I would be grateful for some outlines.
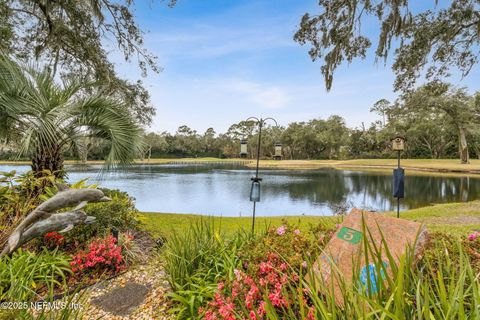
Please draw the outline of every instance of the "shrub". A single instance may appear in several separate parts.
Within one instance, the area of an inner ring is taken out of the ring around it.
[[[199,312],[204,314],[206,320],[225,319],[235,319],[236,315],[242,318],[251,318],[262,317],[266,314],[265,304],[261,297],[266,295],[274,307],[282,307],[288,305],[288,298],[281,289],[290,281],[299,281],[299,276],[295,272],[288,274],[287,270],[289,267],[276,253],[270,253],[257,267],[255,276],[251,276],[239,270],[235,269],[235,277],[233,281],[229,283],[219,282],[217,286],[218,292],[214,295],[214,300],[208,303],[206,309],[200,309]]]
[[[135,230],[139,228],[140,223],[136,216],[138,212],[134,204],[134,199],[130,197],[127,193],[116,190],[113,190],[101,188],[105,195],[111,198],[113,201],[88,204],[83,210],[90,216],[94,216],[97,220],[92,224],[78,226],[67,235],[72,241],[76,240],[81,243],[88,242],[89,239],[97,237],[104,237],[111,233],[112,228],[121,231]]]
[[[477,231],[463,237],[459,237],[439,232],[434,232],[429,235],[429,240],[428,245],[425,251],[425,257],[427,258],[433,269],[441,268],[441,266],[445,264],[446,260],[454,264],[460,263],[460,258],[462,252],[466,256],[470,262],[471,266],[476,273],[480,273],[480,238]]]
[[[286,287],[298,282],[307,265],[306,259],[316,257],[319,252],[317,243],[294,227],[286,223],[277,228],[270,228],[265,235],[251,241],[240,250],[241,268],[234,270],[235,277],[218,283],[217,290],[213,300],[207,303],[206,308],[200,310],[207,320],[244,318],[249,319],[263,318],[266,314],[266,303],[262,297],[266,297],[273,308],[283,308],[288,306],[291,299],[290,295],[285,291]],[[318,228],[314,231],[319,235],[323,229],[322,238],[325,244],[333,232],[329,229]]]
[[[304,261],[304,257],[316,256],[320,250],[329,240],[334,231],[325,227],[319,227],[315,229],[315,236],[311,237],[300,232],[300,230],[284,221],[281,226],[269,228],[265,234],[248,242],[239,252],[239,257],[243,264],[242,266],[249,275],[255,276],[259,264],[265,261],[266,257],[273,253],[284,259],[291,268],[298,269]]]
[[[72,257],[72,261],[70,263],[73,272],[78,274],[89,273],[97,274],[106,272],[117,273],[125,268],[124,260],[122,256],[122,248],[116,244],[116,238],[109,236],[103,239],[97,239],[91,242],[86,251],[82,250]]]
[[[146,251],[145,253],[146,248],[141,248],[135,240],[135,235],[131,232],[127,231],[119,234],[118,244],[122,249],[122,255],[125,262],[128,265],[132,264],[136,262],[146,262],[147,260],[146,255]]]
[[[465,248],[465,253],[467,254],[472,266],[472,267],[477,274],[480,273],[480,232],[476,231],[475,231],[463,239],[462,243],[464,248]]]

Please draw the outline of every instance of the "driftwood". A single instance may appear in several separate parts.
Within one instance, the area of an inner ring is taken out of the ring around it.
[[[59,192],[51,198],[41,204],[35,209],[27,215],[15,229],[9,237],[2,252],[0,253],[0,257],[11,253],[29,241],[48,232],[57,231],[62,232],[66,232],[70,230],[76,225],[87,223],[92,223],[96,218],[88,216],[81,209],[89,202],[102,202],[111,200],[106,197],[101,190],[95,189],[68,189]],[[58,210],[76,206],[73,210],[65,212],[57,212]]]

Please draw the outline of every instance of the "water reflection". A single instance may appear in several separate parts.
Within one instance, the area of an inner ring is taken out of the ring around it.
[[[110,188],[116,188],[126,191],[136,198],[138,208],[143,211],[187,213],[195,213],[230,216],[249,216],[251,212],[251,204],[248,199],[251,177],[255,171],[246,168],[227,165],[137,165],[124,172],[105,172],[99,174],[99,167],[67,167],[70,182],[89,177],[91,182]],[[262,170],[262,202],[257,205],[258,215],[330,215],[334,207],[342,203],[350,203],[357,207],[380,211],[393,210],[397,201],[391,197],[391,188],[392,180],[390,172],[362,171],[324,169],[320,170]],[[400,204],[402,209],[419,207],[434,203],[475,200],[480,197],[480,179],[475,176],[466,176],[416,175],[407,171],[405,183],[405,197]],[[27,170],[28,166],[0,166],[0,171],[14,170],[21,171]]]

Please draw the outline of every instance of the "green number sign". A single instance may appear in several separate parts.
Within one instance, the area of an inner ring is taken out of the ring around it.
[[[362,233],[356,230],[346,227],[342,227],[338,233],[337,237],[348,242],[352,244],[357,244],[359,243],[361,239]]]

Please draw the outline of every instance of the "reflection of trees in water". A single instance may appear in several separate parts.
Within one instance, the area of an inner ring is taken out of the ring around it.
[[[480,180],[464,176],[462,177],[443,177],[435,176],[431,177],[427,176],[407,176],[405,182],[406,198],[401,201],[411,207],[417,207],[431,203],[435,203],[461,201],[467,201],[477,199],[480,193]]]
[[[268,189],[274,193],[278,194],[287,191],[290,199],[297,200],[307,200],[312,203],[325,205],[338,204],[347,200],[347,197],[350,192],[349,188],[346,183],[344,176],[335,170],[323,170],[321,171],[314,171],[306,173],[296,173],[292,174],[292,179],[284,183],[267,186]]]
[[[387,174],[364,172],[356,172],[332,170],[317,171],[300,173],[288,173],[292,178],[286,182],[267,186],[268,190],[275,194],[279,194],[287,192],[289,197],[294,200],[307,200],[312,203],[333,206],[355,199],[355,205],[360,207],[369,204],[373,204],[374,208],[378,210],[392,209],[395,202],[392,196],[392,176]],[[402,207],[414,208],[433,203],[441,203],[459,201],[469,201],[480,197],[480,179],[467,177],[411,176],[407,173],[405,184],[405,194],[406,198],[402,199]]]
[[[411,208],[418,207],[433,203],[440,203],[458,201],[466,201],[473,200],[479,196],[480,192],[480,180],[467,177],[451,177],[429,176],[409,176],[408,173],[405,179],[405,197],[402,201],[402,205]],[[379,196],[385,199],[392,199],[392,177],[379,175],[366,175],[358,174],[351,177],[353,185],[352,191],[360,193],[362,189],[370,197],[374,198]]]

